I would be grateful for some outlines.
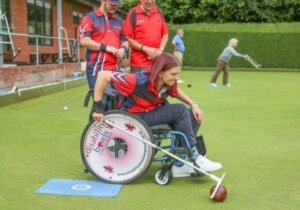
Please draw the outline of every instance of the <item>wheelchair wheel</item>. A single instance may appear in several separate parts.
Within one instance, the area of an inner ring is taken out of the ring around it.
[[[164,174],[162,178],[161,175],[163,171],[162,169],[158,169],[160,170],[156,171],[155,176],[155,180],[157,184],[162,185],[166,185],[170,183],[172,181],[173,177],[172,172],[169,170],[167,170],[165,174]]]
[[[123,111],[115,110],[106,113],[103,122],[92,122],[87,125],[81,137],[81,156],[87,170],[96,177],[106,182],[115,183],[127,183],[135,180],[143,174],[150,166],[153,156],[153,148],[137,138],[140,138],[150,142],[153,142],[151,130],[149,128],[142,119],[132,114]]]

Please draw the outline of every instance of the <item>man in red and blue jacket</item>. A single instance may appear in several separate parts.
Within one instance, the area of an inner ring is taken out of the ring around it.
[[[89,86],[91,90],[94,89],[96,79],[99,71],[106,70],[115,71],[113,70],[120,71],[121,69],[121,60],[124,56],[128,48],[128,42],[123,30],[123,21],[119,16],[115,14],[118,7],[120,3],[120,0],[101,0],[101,6],[94,11],[91,12],[84,16],[78,29],[81,47],[82,46],[86,47],[86,59],[87,63],[86,72],[87,77]]]

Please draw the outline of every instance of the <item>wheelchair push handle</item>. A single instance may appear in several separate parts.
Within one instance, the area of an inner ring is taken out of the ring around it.
[[[93,90],[89,90],[85,97],[84,102],[83,106],[84,104],[84,107],[88,107],[89,101],[93,94],[94,94],[94,90],[92,89]]]

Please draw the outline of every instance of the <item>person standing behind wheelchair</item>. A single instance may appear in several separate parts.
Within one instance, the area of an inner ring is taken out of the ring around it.
[[[112,71],[121,71],[121,60],[124,56],[129,46],[127,39],[124,33],[123,22],[119,16],[115,14],[121,0],[101,0],[101,5],[100,7],[84,16],[78,29],[81,46],[86,47],[86,59],[87,61],[86,74],[90,91],[90,95],[94,89],[95,84],[98,72],[107,70]],[[109,86],[106,91],[106,94],[110,95],[114,95]]]
[[[215,171],[222,168],[221,163],[211,161],[207,158],[199,153],[196,144],[196,136],[199,129],[203,117],[203,113],[196,103],[177,86],[177,82],[181,70],[180,63],[176,57],[169,53],[163,53],[153,60],[150,71],[141,71],[134,73],[128,73],[105,71],[99,73],[96,83],[94,95],[93,113],[92,115],[94,120],[101,121],[105,118],[102,103],[102,99],[105,88],[109,84],[124,97],[122,101],[120,109],[137,115],[145,121],[150,126],[161,124],[169,124],[175,130],[184,133],[187,137],[191,146],[192,153],[192,157],[197,165],[205,171]],[[176,98],[190,106],[190,109],[181,103],[173,104],[167,103],[167,96]],[[190,166],[188,170],[192,169]]]
[[[167,44],[168,40],[168,30],[167,25],[162,12],[159,7],[155,4],[155,0],[139,0],[138,5],[132,8],[127,14],[125,31],[131,48],[130,59],[130,64],[132,73],[143,70],[149,70],[154,58],[160,55],[164,50]]]

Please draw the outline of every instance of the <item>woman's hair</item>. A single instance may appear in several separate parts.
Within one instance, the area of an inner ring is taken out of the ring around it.
[[[233,46],[231,45],[236,45],[238,42],[239,41],[235,38],[231,38],[228,43],[228,45]]]
[[[180,62],[176,57],[169,53],[162,53],[161,55],[154,59],[150,69],[150,76],[149,81],[154,85],[160,72],[166,71],[171,69],[175,67],[180,67]]]

